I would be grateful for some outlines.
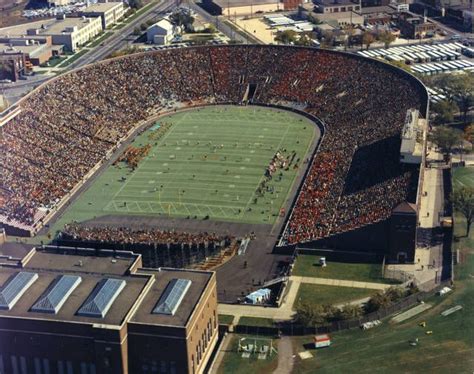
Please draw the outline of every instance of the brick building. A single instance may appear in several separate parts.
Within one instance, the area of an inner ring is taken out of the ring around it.
[[[87,373],[202,373],[217,341],[218,332],[216,286],[215,274],[211,272],[170,269],[141,269],[141,256],[130,252],[78,249],[59,247],[24,251],[12,258],[10,248],[8,260],[2,258],[0,270],[0,373]]]

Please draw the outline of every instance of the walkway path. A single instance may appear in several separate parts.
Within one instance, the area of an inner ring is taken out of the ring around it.
[[[210,370],[210,374],[216,374],[221,365],[225,355],[230,349],[229,350],[229,345],[232,339],[232,335],[227,334],[224,338],[224,340],[221,344],[215,360]]]
[[[333,279],[293,276],[291,275],[287,293],[284,298],[282,305],[278,308],[247,305],[223,304],[218,304],[218,310],[219,314],[234,315],[233,325],[237,324],[241,317],[245,316],[252,317],[267,318],[277,320],[291,320],[295,312],[293,308],[299,288],[302,283],[336,286],[345,287],[360,288],[378,290],[384,290],[391,286],[387,284]],[[367,298],[355,301],[359,304],[368,300]]]
[[[321,278],[305,277],[297,276],[291,276],[289,280],[295,281],[301,283],[305,283],[323,285],[344,287],[359,288],[379,290],[385,290],[391,286],[388,284],[369,282],[365,282],[346,280],[333,279]]]
[[[272,374],[288,374],[292,372],[294,362],[293,351],[292,345],[291,338],[287,336],[283,336],[279,341],[278,346],[278,365],[277,369]]]

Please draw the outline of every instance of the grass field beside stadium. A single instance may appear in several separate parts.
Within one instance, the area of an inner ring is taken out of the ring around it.
[[[296,276],[312,277],[334,279],[384,283],[396,283],[388,279],[384,279],[382,276],[382,263],[348,263],[328,261],[326,267],[319,266],[320,255],[300,254],[297,259],[292,274]]]
[[[472,373],[474,369],[474,230],[471,230],[469,237],[465,237],[465,220],[456,213],[455,224],[455,235],[457,239],[454,244],[454,249],[460,249],[462,262],[454,267],[454,291],[442,297],[435,296],[426,301],[435,305],[431,309],[400,324],[389,323],[390,318],[384,320],[381,326],[365,331],[359,329],[331,334],[333,345],[329,348],[310,351],[315,357],[305,361],[297,359],[293,373],[344,373],[348,372],[371,373]],[[453,182],[454,186],[468,185],[474,186],[473,174],[474,168],[455,168]],[[294,353],[300,352],[306,349],[304,345],[312,341],[312,336],[292,338]],[[443,318],[439,313],[459,304],[463,309]],[[417,346],[411,346],[408,342],[417,338],[419,342]],[[419,322],[426,322],[426,329],[419,326]],[[432,331],[432,335],[426,335],[426,331]]]
[[[304,161],[317,132],[315,125],[306,118],[287,111],[250,106],[213,106],[180,112],[162,117],[146,131],[137,137],[131,145],[135,147],[143,147],[150,143],[151,149],[134,171],[122,161],[104,171],[82,195],[77,198],[53,227],[53,233],[71,220],[80,221],[108,214],[135,215],[159,215],[175,217],[206,218],[236,222],[273,224],[278,217],[280,209],[286,202],[297,173],[307,166]],[[288,170],[279,168],[268,183],[263,196],[258,195],[257,190],[264,177],[265,171],[278,150],[287,156],[296,151],[296,156]],[[158,139],[153,135],[161,126],[169,129]]]
[[[474,167],[458,167],[453,170],[453,182],[454,188],[459,187],[474,187]]]
[[[335,305],[347,303],[369,297],[376,293],[377,291],[372,289],[334,286],[321,285],[302,283],[299,288],[295,303],[296,306],[299,303],[304,303],[313,307],[327,305]]]

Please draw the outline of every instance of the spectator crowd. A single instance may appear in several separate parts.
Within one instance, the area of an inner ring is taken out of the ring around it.
[[[279,46],[249,46],[245,45],[187,48],[127,56],[102,62],[58,77],[41,87],[20,103],[21,113],[2,128],[0,163],[2,167],[0,186],[0,215],[4,221],[33,225],[38,208],[52,209],[98,164],[111,154],[137,125],[159,111],[172,110],[192,105],[227,103],[241,104],[250,83],[256,86],[252,101],[258,104],[273,104],[302,109],[320,119],[325,128],[321,144],[310,165],[284,234],[284,241],[290,244],[318,239],[389,218],[392,209],[402,201],[413,199],[419,169],[399,163],[400,135],[407,109],[416,108],[423,113],[426,103],[425,91],[419,83],[381,63],[330,51]],[[154,233],[140,233],[135,240],[170,240],[170,233],[158,231]],[[131,234],[125,229],[104,232],[104,240],[115,235],[125,241]],[[66,231],[72,235],[87,237],[91,234],[71,225]],[[182,240],[192,240],[185,235]],[[94,237],[102,236],[94,231]]]

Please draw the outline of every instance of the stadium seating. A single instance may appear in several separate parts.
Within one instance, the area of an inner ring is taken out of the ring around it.
[[[280,46],[249,46],[245,45],[186,48],[131,55],[103,62],[57,77],[33,92],[20,103],[22,112],[2,128],[0,162],[2,166],[2,177],[0,181],[0,215],[4,221],[32,225],[39,208],[50,209],[60,202],[76,185],[122,141],[136,125],[158,111],[193,105],[224,103],[240,104],[248,84],[257,84],[253,102],[300,108],[321,119],[325,126],[324,137],[299,194],[284,235],[285,242],[291,244],[313,240],[386,219],[394,206],[409,198],[416,186],[418,168],[399,164],[399,138],[407,108],[417,108],[424,114],[427,99],[424,87],[413,78],[382,63],[346,54],[322,50]]]

